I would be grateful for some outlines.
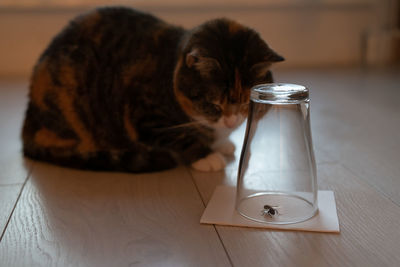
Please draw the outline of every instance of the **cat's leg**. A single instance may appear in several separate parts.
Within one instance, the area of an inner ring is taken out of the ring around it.
[[[232,133],[232,129],[227,128],[224,128],[220,129],[216,129],[215,134],[215,140],[211,147],[213,151],[217,151],[224,155],[228,156],[232,156],[234,154],[235,150],[235,146],[229,139],[230,134]]]
[[[44,108],[31,102],[29,103],[24,122],[22,134],[24,154],[32,158],[54,162],[53,157],[58,157],[69,158],[72,154],[76,153],[75,150],[79,143],[79,137],[67,126],[68,124],[61,115],[49,108]]]
[[[226,161],[223,155],[219,152],[215,151],[211,148],[211,144],[208,145],[195,138],[190,140],[188,136],[185,142],[181,143],[186,145],[184,147],[179,147],[178,153],[180,156],[182,162],[187,165],[190,165],[193,169],[201,171],[218,171],[224,169],[226,165]]]
[[[182,163],[186,165],[190,165],[193,169],[201,171],[218,171],[223,169],[226,165],[226,161],[224,157],[221,153],[217,151],[213,151],[210,145],[205,144],[195,138],[191,140],[183,143],[181,143],[186,145],[183,147],[179,146],[176,151],[179,156]]]
[[[190,166],[195,170],[204,171],[218,171],[224,169],[226,165],[226,161],[222,153],[214,150],[212,146],[213,140],[213,132],[205,128],[199,131],[192,129],[189,131],[186,127],[185,129],[174,129],[174,131],[166,131],[162,136],[164,140],[171,140],[174,142],[166,142],[165,147],[175,152],[176,157],[182,164]],[[230,153],[232,151],[225,151]]]
[[[174,168],[178,165],[178,161],[174,153],[166,149],[156,148],[150,148],[142,144],[138,143],[131,149],[126,151],[121,151],[117,153],[114,153],[114,164],[116,170],[127,171],[136,173],[143,172],[152,172],[165,170]]]
[[[191,164],[191,167],[196,170],[203,171],[220,171],[226,167],[226,160],[224,156],[232,156],[235,151],[235,146],[227,137],[229,133],[224,135],[218,136],[218,138],[211,147],[212,151],[208,155],[204,157],[199,159]]]

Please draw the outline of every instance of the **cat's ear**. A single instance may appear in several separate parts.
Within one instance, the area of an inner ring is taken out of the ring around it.
[[[274,51],[270,49],[267,54],[264,58],[263,61],[266,61],[271,63],[280,62],[286,60],[282,56],[278,54]]]
[[[270,70],[271,65],[276,62],[279,62],[284,61],[284,58],[275,52],[271,50],[270,50],[268,54],[263,58],[263,60],[253,65],[250,69],[250,71],[254,76],[256,80],[264,80],[267,82],[272,82],[272,78]]]
[[[195,68],[204,77],[209,77],[211,71],[216,69],[220,69],[221,68],[219,63],[216,59],[209,57],[201,55],[201,54],[198,49],[193,49],[192,51],[186,54],[186,63],[187,67],[191,68]]]
[[[190,68],[196,63],[199,61],[199,54],[197,50],[192,50],[192,51],[186,54],[186,65]]]

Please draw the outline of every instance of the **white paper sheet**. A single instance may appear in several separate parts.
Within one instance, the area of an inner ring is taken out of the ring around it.
[[[236,190],[234,187],[222,186],[218,186],[215,190],[201,218],[200,223],[232,226],[251,227],[257,228],[280,229],[289,230],[308,231],[321,232],[338,233],[340,232],[335,200],[334,193],[333,191],[318,191],[318,201],[319,213],[312,218],[303,222],[293,224],[279,225],[258,223],[254,221],[245,218],[235,211],[235,198]]]

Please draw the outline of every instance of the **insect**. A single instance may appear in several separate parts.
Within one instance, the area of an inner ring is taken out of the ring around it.
[[[266,216],[268,215],[269,217],[273,217],[279,214],[277,208],[276,210],[277,206],[264,205],[263,208],[262,212],[261,210],[261,214],[262,216]]]

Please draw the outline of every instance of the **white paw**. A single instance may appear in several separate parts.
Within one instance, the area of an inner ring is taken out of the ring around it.
[[[226,166],[226,162],[224,157],[218,152],[214,152],[199,160],[195,162],[191,165],[193,169],[200,171],[208,172],[211,171],[217,171],[222,170]]]
[[[225,142],[218,145],[215,149],[216,150],[224,155],[231,156],[234,154],[235,150],[235,145],[229,140]]]

